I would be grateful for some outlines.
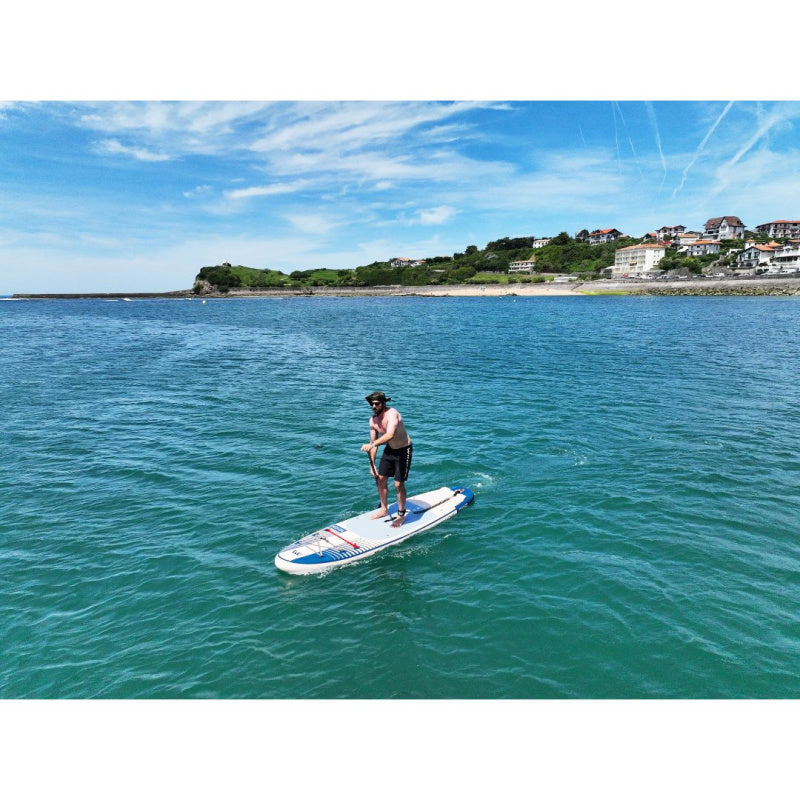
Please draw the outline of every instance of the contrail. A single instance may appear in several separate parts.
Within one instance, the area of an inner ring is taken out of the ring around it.
[[[680,184],[672,192],[673,199],[683,186],[690,170],[703,150],[706,144],[722,120],[726,115],[732,106],[734,101],[729,101],[728,103],[701,142],[696,151],[692,159],[684,170]]]
[[[660,134],[654,109],[652,104],[650,101],[646,101],[645,105],[654,130],[656,142],[663,170],[663,175],[660,189],[662,188],[667,176],[667,167],[661,144]]]
[[[753,148],[753,147],[761,138],[767,134],[772,127],[784,119],[783,115],[780,112],[774,111],[763,120],[754,134],[724,166],[720,173],[723,176],[719,184],[711,193],[711,197],[718,195],[726,188],[730,181],[730,173],[729,168],[737,164],[740,159]]]
[[[778,122],[783,118],[778,114],[772,114],[764,121],[753,136],[735,155],[727,166],[732,166],[736,164],[756,143],[760,139]]]
[[[622,170],[621,165],[621,157],[617,125],[616,113],[613,102],[612,104],[612,114],[614,125],[615,140],[616,144],[618,165],[618,170],[621,174]]]
[[[621,119],[630,147],[632,151],[637,168],[641,177],[644,177],[641,169],[636,151],[629,132],[627,126],[624,116],[618,102],[614,100],[614,103]]]

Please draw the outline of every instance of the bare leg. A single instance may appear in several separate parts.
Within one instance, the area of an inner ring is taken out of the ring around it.
[[[387,515],[388,505],[388,479],[383,476],[378,476],[377,483],[380,505],[380,509],[369,516],[372,519],[377,519]]]
[[[405,484],[401,482],[395,481],[395,488],[397,496],[398,510],[406,510],[406,500],[407,494]],[[405,515],[398,515],[393,521],[391,527],[395,528],[401,526],[405,520]]]

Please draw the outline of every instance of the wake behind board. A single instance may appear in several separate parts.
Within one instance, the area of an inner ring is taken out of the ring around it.
[[[342,521],[310,534],[291,544],[276,555],[275,566],[282,571],[294,574],[307,574],[320,572],[365,558],[429,529],[451,517],[475,500],[473,492],[464,487],[442,487],[438,489],[407,498],[406,503],[407,513],[405,522],[397,528],[390,527],[396,516],[397,503],[390,504],[387,515],[378,519],[369,519],[375,509]]]

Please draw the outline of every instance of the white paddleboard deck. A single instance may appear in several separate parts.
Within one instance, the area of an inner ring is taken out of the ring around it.
[[[344,520],[310,534],[291,544],[276,555],[275,564],[278,569],[293,574],[307,574],[320,572],[365,558],[427,530],[453,516],[474,500],[474,492],[462,487],[443,487],[407,498],[406,503],[407,514],[404,523],[398,527],[392,527],[392,523],[396,517],[397,503],[390,505],[386,516],[375,519],[370,518],[375,510]]]

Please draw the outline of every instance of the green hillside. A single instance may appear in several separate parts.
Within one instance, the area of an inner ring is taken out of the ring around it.
[[[305,288],[327,286],[351,286],[360,287],[391,285],[416,286],[539,280],[543,278],[508,273],[510,262],[535,258],[534,273],[572,273],[586,280],[599,277],[603,269],[614,264],[614,251],[637,240],[626,238],[598,245],[577,241],[565,233],[560,233],[546,246],[533,250],[533,237],[504,238],[490,242],[482,249],[470,244],[464,251],[448,255],[428,256],[420,266],[390,267],[391,260],[340,270],[324,268],[295,271],[290,274],[271,269],[262,270],[228,264],[203,267],[196,278],[194,292],[215,291],[225,293],[233,289]]]

